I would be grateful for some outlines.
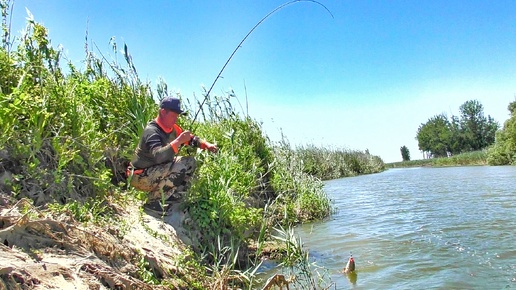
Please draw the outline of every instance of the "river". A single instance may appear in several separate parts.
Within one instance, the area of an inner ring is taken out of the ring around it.
[[[475,167],[416,168],[392,169],[376,174],[332,180],[325,183],[325,189],[338,211],[327,220],[298,227],[296,231],[312,258],[318,265],[327,269],[335,286],[330,289],[499,289],[516,288],[516,166],[479,166]],[[357,269],[355,280],[340,273],[351,253],[355,260]]]

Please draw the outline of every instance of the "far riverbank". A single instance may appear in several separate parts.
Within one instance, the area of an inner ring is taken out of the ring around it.
[[[487,156],[487,150],[477,151],[469,152],[449,157],[435,158],[416,160],[405,161],[388,163],[385,164],[386,168],[402,168],[417,167],[434,166],[438,167],[447,166],[471,166],[488,165]]]

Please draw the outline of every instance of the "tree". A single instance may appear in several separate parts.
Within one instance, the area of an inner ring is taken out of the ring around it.
[[[495,139],[495,134],[499,127],[498,123],[494,121],[494,119],[489,116],[486,118],[483,111],[483,105],[477,100],[470,100],[460,106],[461,118],[460,124],[462,135],[464,139],[464,143],[462,146],[463,151],[473,151],[480,150],[494,143]]]
[[[465,146],[465,138],[461,128],[460,118],[456,116],[452,116],[451,118],[450,127],[451,135],[449,147],[451,155],[459,154],[461,153]]]
[[[428,123],[421,124],[418,130],[416,138],[418,142],[419,149],[425,152],[429,152],[432,156],[437,157],[446,157],[449,151],[450,146],[451,138],[450,122],[448,121],[447,117],[444,113],[435,116],[429,119]]]
[[[485,147],[489,146],[495,143],[496,139],[496,133],[500,127],[499,123],[494,120],[489,114],[488,117],[486,125],[484,129],[484,141]]]
[[[433,157],[443,157],[449,154],[453,155],[465,152],[480,150],[486,148],[494,143],[496,135],[499,125],[491,116],[485,117],[482,104],[476,100],[470,100],[460,106],[460,117],[456,116],[452,116],[450,122],[445,114],[436,115],[420,126],[416,138],[419,143],[419,148],[425,152],[429,152]]]
[[[505,122],[502,129],[496,133],[496,140],[494,144],[488,151],[488,163],[491,165],[507,165],[516,163],[516,101],[509,103],[508,109],[511,113],[511,117]]]
[[[410,154],[409,150],[406,146],[402,146],[400,149],[402,157],[402,160],[405,161],[410,161]]]

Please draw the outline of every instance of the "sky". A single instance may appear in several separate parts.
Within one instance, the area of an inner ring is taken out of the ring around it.
[[[510,116],[507,107],[516,97],[516,1],[438,0],[422,1],[396,0],[384,1],[318,0],[292,3],[271,15],[253,31],[234,55],[217,81],[211,95],[223,95],[232,89],[237,96],[242,111],[261,123],[266,135],[274,142],[285,136],[293,147],[310,145],[347,150],[366,150],[388,162],[401,161],[400,146],[408,146],[412,160],[424,158],[416,139],[418,127],[437,114],[460,115],[459,106],[469,100],[478,100],[484,107],[484,114],[492,117],[502,125]],[[98,55],[115,56],[109,43],[113,37],[120,48],[127,45],[140,77],[154,88],[161,78],[167,83],[170,93],[181,93],[183,98],[202,98],[202,86],[209,88],[232,53],[248,32],[264,17],[288,0],[187,0],[175,1],[95,0],[81,1],[59,0],[14,0],[10,33],[18,37],[26,24],[27,10],[48,29],[51,45],[55,48],[62,47],[65,57],[82,69],[86,45]]]

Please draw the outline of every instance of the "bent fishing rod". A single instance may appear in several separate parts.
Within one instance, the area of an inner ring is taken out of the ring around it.
[[[320,2],[313,0],[296,0],[287,2],[277,7],[261,19],[245,36],[236,47],[227,60],[206,93],[189,127],[192,128],[203,106],[209,97],[211,92],[217,81],[218,81],[226,67],[232,59],[236,52],[240,49],[242,45],[254,30],[264,22],[268,18],[275,13],[289,5],[300,2],[311,2],[321,6],[330,14],[333,19],[334,17],[330,10]]]

